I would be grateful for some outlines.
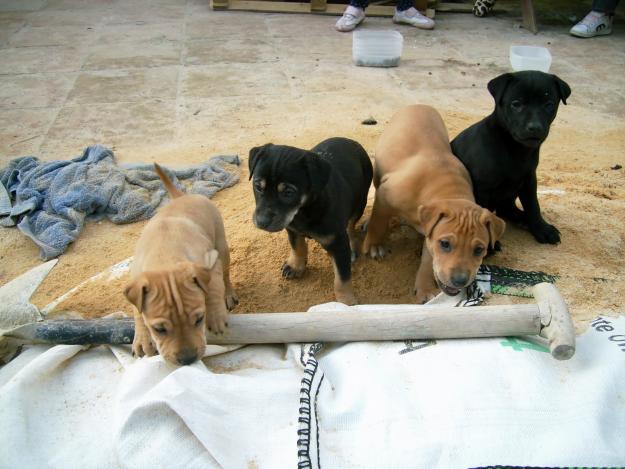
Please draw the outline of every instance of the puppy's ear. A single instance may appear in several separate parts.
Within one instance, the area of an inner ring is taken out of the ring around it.
[[[149,289],[149,282],[145,275],[142,274],[127,284],[124,290],[124,294],[128,301],[132,303],[137,309],[140,314],[141,314],[144,308],[144,304],[145,296]]]
[[[420,205],[417,210],[417,222],[422,228],[425,236],[429,238],[433,230],[438,223],[445,215],[445,209],[437,204],[427,204],[423,205]]]
[[[193,274],[192,272],[193,281],[203,290],[205,294],[208,294],[208,286],[211,280],[211,271],[215,265],[218,258],[218,252],[214,249],[209,251],[205,254],[204,265],[197,264],[193,264]]]
[[[508,85],[514,77],[512,73],[505,73],[493,79],[488,83],[487,87],[491,95],[494,97],[496,104],[499,104],[504,93]]]
[[[249,173],[249,179],[251,180],[255,168],[260,158],[266,153],[267,149],[273,144],[269,143],[264,145],[252,148],[249,153],[248,161]]]
[[[311,192],[319,192],[324,189],[324,188],[328,182],[330,176],[331,168],[330,164],[323,160],[317,155],[311,152],[311,153],[305,156],[305,160],[309,178],[311,185]]]
[[[500,239],[503,234],[505,230],[505,222],[487,209],[483,209],[479,221],[487,228],[489,235],[489,244],[491,248],[494,248],[496,242]]]
[[[571,90],[569,86],[566,82],[555,75],[552,75],[553,78],[558,88],[560,96],[561,101],[566,105],[566,100],[571,94]]]

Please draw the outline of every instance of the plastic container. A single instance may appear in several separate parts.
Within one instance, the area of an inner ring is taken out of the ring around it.
[[[552,56],[547,48],[535,46],[510,46],[510,62],[514,71],[532,70],[536,70],[544,72],[548,72],[552,61]]]
[[[402,52],[403,42],[403,36],[399,32],[392,30],[358,30],[353,33],[353,57],[354,63],[358,66],[381,67],[394,67],[399,65]]]

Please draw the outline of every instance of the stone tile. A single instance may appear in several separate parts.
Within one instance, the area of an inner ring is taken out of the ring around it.
[[[605,87],[598,87],[591,84],[576,84],[571,86],[572,90],[572,94],[567,101],[570,106],[578,109],[577,112],[590,114],[603,113],[615,116],[621,119],[625,118],[625,94],[622,87],[618,90]]]
[[[40,145],[43,140],[48,128],[55,118],[59,109],[49,108],[46,109],[31,110],[3,109],[0,113],[0,167],[4,167],[9,160],[18,156],[33,155],[37,155]]]
[[[25,20],[8,16],[4,17],[0,13],[0,47],[5,46],[9,41],[12,36],[16,33],[26,24]]]
[[[79,75],[67,101],[68,105],[125,102],[137,102],[154,99],[171,100],[176,99],[178,70],[176,67],[163,67],[155,69],[111,70],[99,72],[84,72]]]
[[[269,30],[263,19],[266,15],[258,14],[255,16],[241,15],[241,12],[218,11],[220,12],[212,12],[208,15],[187,15],[186,34],[187,39],[199,39],[220,38],[236,36],[255,37],[261,40],[267,40],[269,36]],[[235,23],[238,27],[232,27]]]
[[[15,11],[0,11],[0,26],[5,22],[18,22],[22,24],[26,24],[26,18],[31,12]]]
[[[141,22],[150,23],[179,22],[183,21],[185,14],[185,7],[184,2],[162,2],[146,0],[147,1],[135,2],[131,1],[118,3],[102,17],[102,22],[107,25],[116,24],[124,24]]]
[[[102,15],[98,10],[96,15],[90,10],[86,12],[84,7],[80,9],[66,10],[50,10],[46,9],[28,14],[26,18],[30,26],[35,27],[73,26],[89,26],[94,27],[100,24]]]
[[[184,65],[210,65],[216,63],[253,63],[276,62],[279,58],[276,54],[272,45],[270,42],[259,38],[247,37],[231,37],[229,38],[216,38],[209,40],[201,40],[187,41],[186,46],[186,52],[184,60]]]
[[[0,11],[14,12],[15,11],[34,11],[38,10],[42,8],[46,5],[46,0],[3,0],[0,4]]]
[[[62,74],[50,73],[48,74],[10,75],[0,75],[0,109],[48,108],[53,107],[57,108],[62,106],[76,78],[76,74]]]
[[[176,137],[176,110],[174,101],[165,101],[153,100],[139,103],[124,103],[102,104],[95,106],[65,106],[59,113],[41,146],[41,153],[46,159],[61,158],[76,154],[87,146],[97,143],[116,149],[123,147],[149,145],[163,145],[171,143]]]
[[[608,61],[604,56],[598,55],[583,57],[573,57],[560,60],[554,65],[554,69],[560,67],[565,70],[568,69],[569,74],[580,73],[584,77],[588,77],[586,84],[590,85],[595,84],[600,88],[606,88],[603,84],[607,81],[608,76],[612,87],[620,91],[625,90],[625,54],[611,53]]]
[[[522,41],[517,40],[520,44],[535,45],[548,48],[554,60],[569,59],[572,57],[604,57],[608,54],[611,59],[614,54],[619,55],[624,52],[622,45],[625,38],[625,34],[619,34],[617,30],[611,35],[589,40],[573,37],[568,32],[569,27],[541,25],[539,34],[536,35],[524,36]],[[514,37],[509,35],[509,42],[513,43]]]
[[[264,17],[264,23],[269,30],[270,34],[275,37],[282,37],[291,38],[304,35],[310,37],[331,37],[336,38],[339,34],[335,28],[335,24],[338,18],[337,16],[313,15],[307,15],[304,29],[300,21],[294,21],[293,15],[268,15]],[[377,23],[379,19],[368,19],[363,26],[367,25],[371,20]],[[393,24],[387,18],[388,26]],[[344,36],[350,37],[351,33]]]
[[[469,64],[451,59],[442,60],[432,59],[414,60],[403,60],[398,68],[392,70],[400,85],[412,89],[416,88],[433,90],[450,89],[485,89],[488,81],[502,73],[509,71],[502,60],[500,64]]]
[[[179,41],[183,39],[183,29],[181,24],[177,23],[148,23],[141,22],[137,23],[108,25],[101,28],[98,34],[97,44],[100,45],[108,44],[149,42],[162,43],[170,41]]]
[[[436,34],[421,35],[417,36],[411,35],[404,35],[404,40],[402,52],[402,62],[411,59],[415,60],[426,59],[452,59],[458,61],[464,61],[465,59],[456,44],[452,44],[447,35],[436,31]]]
[[[187,99],[198,98],[211,98],[227,96],[280,95],[290,95],[291,89],[284,72],[275,66],[256,67],[252,74],[249,67],[241,64],[220,65],[197,67],[186,67],[183,72],[181,86],[181,95]]]
[[[288,38],[286,37],[275,37],[274,43],[279,56],[285,61],[289,63],[296,62],[307,62],[322,61],[334,63],[342,63],[347,64],[352,62],[352,42],[351,35],[347,34],[343,34],[339,36],[325,36],[319,37],[315,36],[303,35]]]
[[[467,35],[450,35],[446,41],[448,48],[460,51],[460,56],[459,60],[469,63],[500,63],[504,62],[509,64],[509,46],[515,44],[521,44],[530,37],[526,35],[526,39],[522,39],[516,34],[513,39],[504,35],[497,36],[496,34],[490,35],[487,31],[481,30],[478,32]]]
[[[118,0],[99,0],[96,2],[86,2],[83,0],[47,0],[46,9],[47,11],[56,10],[79,10],[86,11],[87,9],[90,11],[115,8],[118,3]]]
[[[210,8],[210,4],[208,0],[187,0],[185,14],[186,12],[186,20],[213,17],[218,16],[222,18],[232,16],[227,13],[233,14],[246,13],[249,12],[221,11],[215,11]],[[257,15],[261,13],[253,12]]]
[[[338,92],[356,96],[366,95],[374,92],[379,89],[382,84],[394,84],[393,68],[363,67],[356,67],[350,64],[334,64],[322,62],[305,62],[296,64],[289,64],[287,68],[289,77],[299,94],[304,95],[312,93],[327,93]]]
[[[84,45],[93,43],[97,35],[96,30],[91,26],[82,25],[80,26],[55,26],[33,27],[28,25],[12,36],[9,44],[13,47],[47,46],[80,44]]]
[[[53,46],[49,47],[33,47],[0,49],[0,75],[7,74],[39,73],[56,71],[57,72],[78,71],[80,68],[87,49],[83,46]]]
[[[177,65],[180,63],[181,43],[164,40],[160,40],[138,45],[134,43],[124,43],[112,46],[106,45],[100,45],[92,47],[83,67],[84,70],[99,70],[121,68],[159,67],[171,65]]]

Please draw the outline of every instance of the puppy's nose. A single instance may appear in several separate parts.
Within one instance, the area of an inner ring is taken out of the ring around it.
[[[469,280],[469,276],[466,272],[462,272],[460,273],[456,273],[452,274],[451,279],[450,279],[454,287],[459,288],[465,287]]]
[[[263,229],[267,228],[270,224],[273,217],[272,214],[268,213],[256,213],[254,217],[254,220],[257,227]]]
[[[178,364],[183,365],[187,365],[191,364],[197,360],[197,354],[193,351],[184,351],[177,354],[176,357]]]
[[[543,127],[540,123],[536,121],[532,121],[527,124],[526,128],[529,133],[533,135],[540,135],[543,131]]]

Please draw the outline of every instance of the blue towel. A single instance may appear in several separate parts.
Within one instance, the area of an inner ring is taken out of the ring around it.
[[[116,224],[129,223],[151,217],[167,193],[150,163],[118,166],[112,151],[100,145],[87,147],[81,156],[69,161],[42,162],[31,156],[13,159],[6,168],[0,170],[0,226],[11,226],[17,224],[18,229],[33,240],[40,247],[42,259],[47,260],[61,255],[70,243],[78,237],[86,220],[97,220],[106,218]],[[178,180],[188,180],[192,182],[190,192],[202,194],[211,197],[218,191],[239,182],[239,173],[227,171],[224,166],[228,164],[241,165],[238,155],[215,156],[197,166],[179,170],[165,170],[176,186],[184,190]]]

